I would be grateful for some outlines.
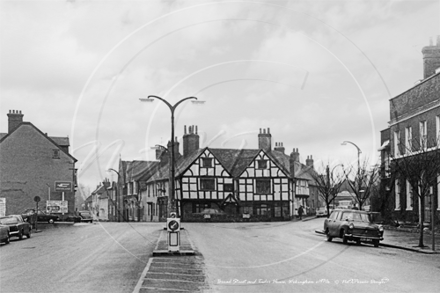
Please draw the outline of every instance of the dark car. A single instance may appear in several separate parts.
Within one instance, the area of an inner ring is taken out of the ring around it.
[[[52,224],[56,221],[60,221],[60,217],[57,215],[47,213],[41,210],[38,210],[36,218],[36,221],[41,222],[47,222],[51,224]],[[35,209],[28,209],[24,212],[23,217],[26,217],[29,222],[29,219],[34,219],[35,217]]]
[[[77,222],[81,222],[82,221],[82,217],[74,214],[70,215],[68,215],[65,219],[65,221],[77,223]]]
[[[81,222],[87,222],[92,223],[93,221],[93,217],[90,211],[79,211],[78,214],[79,214],[81,218]]]
[[[28,238],[32,237],[31,236],[31,226],[29,222],[24,221],[22,216],[20,215],[12,215],[8,216],[2,217],[0,219],[0,224],[3,225],[9,226],[9,235],[10,237],[14,236],[19,238],[20,240],[23,239],[23,235],[24,235]]]
[[[9,226],[1,224],[0,225],[0,242],[2,242],[6,244],[8,244],[10,240],[10,236],[9,233],[10,229]]]
[[[328,241],[332,241],[333,237],[342,238],[344,244],[349,240],[354,241],[359,244],[362,242],[372,242],[376,248],[379,246],[379,242],[383,239],[384,230],[382,225],[379,225],[373,222],[372,216],[369,212],[357,210],[348,210],[345,209],[341,210],[337,210],[333,211],[329,218],[324,221],[324,230]]]

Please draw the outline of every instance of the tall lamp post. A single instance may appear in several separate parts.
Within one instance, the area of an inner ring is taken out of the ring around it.
[[[108,172],[112,171],[116,173],[118,177],[117,181],[116,196],[115,207],[117,215],[117,222],[121,222],[119,209],[118,208],[118,204],[119,198],[118,194],[119,192],[119,188],[118,184],[119,184],[120,173],[114,169],[110,168],[107,170]]]
[[[359,147],[354,143],[350,141],[345,141],[340,145],[346,145],[347,143],[351,144],[356,147],[358,154],[357,160],[358,164],[358,173],[359,175],[360,167],[360,154],[362,153]]]
[[[152,99],[157,99],[161,101],[166,104],[169,108],[171,112],[171,147],[170,151],[171,163],[170,161],[171,166],[170,187],[169,191],[170,193],[170,199],[168,202],[168,206],[169,208],[168,213],[173,212],[178,212],[177,201],[175,203],[175,166],[174,137],[174,113],[176,108],[184,101],[192,99],[197,100],[197,97],[187,97],[182,99],[172,106],[169,102],[162,98],[151,94],[148,98],[140,98],[140,100],[146,102],[150,102],[155,101]]]
[[[361,193],[362,192],[361,188],[362,188],[361,184],[360,173],[360,154],[362,153],[359,147],[354,143],[350,141],[345,141],[340,145],[346,145],[348,143],[356,147],[357,151],[357,160],[358,164],[357,175],[359,182],[359,187],[358,185],[359,191],[357,192]]]

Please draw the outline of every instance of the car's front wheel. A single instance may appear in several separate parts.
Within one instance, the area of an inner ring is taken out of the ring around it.
[[[379,247],[379,240],[375,239],[374,238],[373,243],[374,247]]]
[[[26,235],[27,238],[31,238],[31,229],[29,229],[28,233]]]
[[[5,244],[9,244],[10,242],[10,237],[8,234],[5,240]]]
[[[23,232],[21,229],[18,234],[19,241],[20,240],[24,239],[23,238]]]
[[[347,244],[348,240],[346,234],[345,235],[345,230],[342,230],[341,233],[341,237],[343,241],[344,244]]]
[[[48,222],[49,224],[53,224],[54,222],[54,220],[53,219],[49,219]]]
[[[334,237],[330,236],[328,228],[325,232],[326,233],[327,241],[330,242],[331,242],[333,238]]]

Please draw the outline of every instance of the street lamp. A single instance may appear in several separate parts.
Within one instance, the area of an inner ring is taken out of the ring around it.
[[[350,141],[345,141],[340,144],[342,145],[346,145],[347,143],[351,144],[356,147],[356,148],[358,152],[358,174],[359,176],[360,168],[360,154],[362,153],[359,147],[354,143]]]
[[[118,185],[119,183],[120,173],[114,169],[110,168],[107,170],[108,172],[112,171],[116,173],[118,177],[117,181],[116,196],[115,207],[117,215],[117,221],[120,222],[120,212],[118,208],[118,201],[120,200],[120,196],[118,196],[119,191],[119,187]]]
[[[174,154],[174,115],[175,109],[183,102],[190,99],[197,100],[197,97],[187,97],[180,100],[175,105],[171,105],[169,102],[162,98],[151,94],[148,98],[140,98],[141,101],[146,102],[150,102],[155,101],[152,99],[157,99],[161,101],[166,104],[169,108],[171,112],[171,147],[170,152],[171,160],[170,165],[171,163],[170,190],[169,188],[170,195],[170,199],[168,203],[168,213],[173,212],[178,212],[177,203],[176,201],[174,205],[175,187],[175,172],[174,159],[175,161]]]

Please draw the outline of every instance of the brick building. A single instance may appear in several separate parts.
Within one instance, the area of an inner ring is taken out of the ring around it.
[[[427,46],[422,49],[424,69],[424,78],[411,88],[390,100],[390,116],[389,127],[381,132],[381,156],[382,160],[381,189],[382,194],[390,199],[388,203],[392,212],[392,217],[399,220],[416,221],[421,210],[429,210],[430,201],[425,199],[425,207],[420,206],[419,197],[414,195],[408,178],[394,172],[390,168],[394,160],[401,160],[408,156],[419,156],[425,152],[440,152],[440,38],[436,38],[438,44]],[[437,184],[433,184],[434,202],[439,212],[440,192],[440,170],[437,179]]]
[[[53,137],[48,135],[29,122],[23,122],[23,114],[19,111],[14,110],[8,112],[8,133],[0,133],[0,198],[6,199],[6,214],[20,214],[26,209],[35,207],[34,197],[38,195],[41,199],[38,207],[45,210],[50,200],[54,210],[59,202],[62,209],[57,211],[66,214],[73,213],[75,209],[76,172],[75,167],[76,160],[69,152],[69,137]],[[67,206],[67,211],[62,207]]]

